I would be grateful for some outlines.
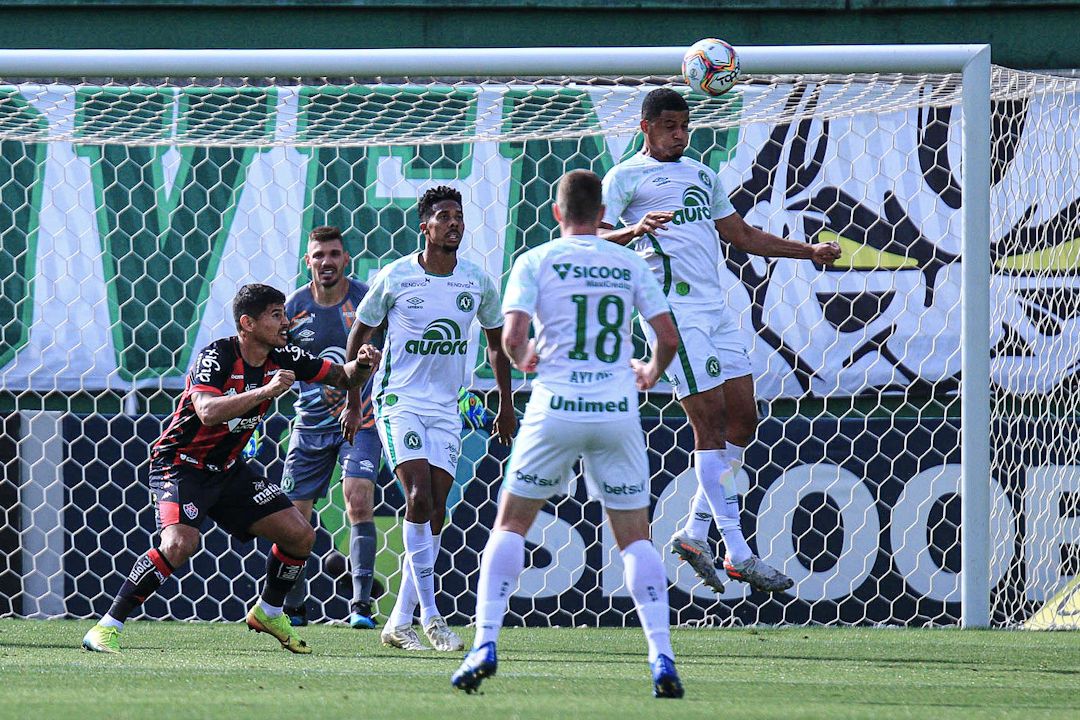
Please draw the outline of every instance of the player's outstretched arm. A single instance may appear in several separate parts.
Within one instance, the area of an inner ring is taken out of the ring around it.
[[[830,265],[841,257],[840,245],[836,242],[809,244],[785,239],[750,226],[737,212],[715,221],[715,227],[722,238],[741,250],[750,254],[768,257],[781,257],[810,260],[819,265]]]
[[[601,223],[597,232],[598,236],[609,241],[624,245],[643,235],[667,229],[669,223],[674,217],[674,211],[650,211],[633,226],[623,227],[616,229],[606,223]]]
[[[203,424],[209,426],[217,425],[242,416],[265,401],[274,399],[289,390],[296,378],[295,374],[292,370],[279,369],[268,383],[258,388],[231,395],[217,395],[207,392],[195,392],[192,396],[192,402],[196,413]]]
[[[509,444],[516,433],[518,425],[518,421],[515,413],[511,387],[510,359],[504,347],[502,326],[484,330],[487,342],[487,361],[493,370],[499,394],[499,409],[493,424],[493,434],[504,444]]]
[[[369,344],[364,344],[358,349],[355,359],[347,362],[343,365],[335,364],[331,365],[321,382],[333,386],[346,389],[353,389],[361,387],[370,376],[373,367],[377,365],[381,359],[381,351]]]
[[[653,387],[662,375],[674,357],[677,350],[679,339],[678,333],[670,312],[664,312],[649,319],[649,323],[655,333],[657,338],[652,357],[648,363],[635,359],[631,359],[631,365],[636,376],[638,389],[644,391]]]

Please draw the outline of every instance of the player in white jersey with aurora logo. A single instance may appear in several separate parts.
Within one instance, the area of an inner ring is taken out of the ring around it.
[[[456,256],[465,228],[460,192],[445,185],[425,191],[417,205],[425,242],[424,250],[401,258],[380,269],[359,307],[347,342],[346,357],[352,357],[385,320],[386,330],[382,360],[371,382],[376,424],[388,463],[405,489],[406,509],[403,534],[405,555],[398,597],[380,638],[385,645],[408,650],[426,650],[412,626],[413,614],[419,602],[421,625],[435,650],[454,651],[464,648],[460,638],[448,628],[435,603],[434,566],[460,450],[461,420],[458,413],[458,393],[467,372],[468,340],[474,320],[478,320],[486,335],[489,360],[499,389],[500,407],[492,429],[501,442],[508,443],[518,427],[511,396],[509,361],[501,349],[503,321],[496,284],[480,267]]]
[[[614,167],[604,178],[605,216],[599,234],[616,243],[633,246],[655,272],[670,303],[680,336],[678,356],[666,372],[693,428],[695,440],[694,464],[699,486],[687,524],[671,538],[671,551],[690,564],[709,588],[722,591],[707,533],[714,519],[722,534],[727,552],[723,565],[728,576],[767,593],[790,589],[792,580],[753,555],[742,534],[734,476],[742,466],[744,449],[753,438],[758,422],[748,345],[724,299],[726,290],[719,282],[720,249],[718,236],[747,253],[763,256],[807,259],[819,264],[830,264],[841,256],[838,243],[807,244],[781,238],[747,224],[731,204],[714,170],[683,155],[689,141],[689,108],[683,96],[666,87],[648,93],[643,102],[640,126],[645,138],[642,151]],[[613,229],[620,219],[624,227]]]
[[[566,174],[559,183],[554,214],[563,236],[522,254],[513,266],[503,302],[506,324],[503,344],[517,368],[537,371],[522,427],[507,464],[495,527],[483,551],[477,595],[477,631],[472,649],[451,679],[452,685],[470,694],[497,671],[496,644],[509,598],[524,567],[525,536],[539,511],[553,494],[566,493],[575,461],[582,456],[589,495],[602,502],[625,565],[627,584],[648,642],[655,697],[679,698],[683,692],[670,643],[667,580],[660,557],[649,538],[650,479],[645,444],[639,416],[637,391],[652,387],[674,355],[678,336],[662,292],[645,263],[630,250],[608,243],[595,235],[602,212],[600,179],[593,172],[578,170]],[[636,308],[657,336],[655,355],[647,364],[632,359],[631,316]],[[530,320],[536,329],[535,344],[528,339]]]

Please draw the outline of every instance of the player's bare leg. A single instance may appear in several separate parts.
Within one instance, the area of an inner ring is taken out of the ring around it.
[[[294,506],[274,513],[255,522],[248,530],[250,534],[270,540],[273,544],[267,559],[267,573],[261,598],[250,610],[246,619],[247,625],[253,630],[270,634],[278,640],[283,648],[297,654],[308,654],[312,650],[297,634],[283,608],[285,597],[304,568],[314,543],[314,531],[309,521]]]

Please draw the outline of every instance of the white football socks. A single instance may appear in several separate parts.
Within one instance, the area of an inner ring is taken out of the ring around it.
[[[403,520],[403,540],[405,556],[402,568],[402,577],[396,602],[387,623],[392,627],[411,625],[416,607],[419,602],[422,625],[440,614],[435,603],[434,578],[434,565],[440,544],[440,536],[432,536],[429,523],[414,523]]]
[[[489,642],[495,642],[501,629],[509,597],[517,586],[518,580],[524,568],[525,537],[510,531],[497,530],[492,532],[482,554],[477,594],[476,634],[472,647],[479,647]]]
[[[279,606],[274,606],[267,604],[265,600],[260,599],[258,602],[258,606],[262,609],[268,618],[274,618],[283,614],[283,608]]]
[[[741,529],[738,492],[735,487],[734,473],[736,468],[730,459],[734,457],[741,469],[744,447],[730,446],[732,450],[695,450],[695,470],[699,483],[690,517],[684,529],[693,538],[701,540],[707,538],[707,529],[702,531],[704,513],[703,504],[709,508],[723,537],[727,554],[733,563],[739,563],[751,557],[752,553],[746,542]],[[703,498],[704,504],[698,501]]]
[[[123,631],[124,623],[117,620],[109,614],[107,614],[99,620],[96,624],[108,627],[114,627],[119,631]]]
[[[702,540],[706,539],[713,524],[713,513],[706,496],[699,484],[690,509],[690,515],[683,529],[684,533],[693,539]],[[727,441],[724,452],[730,466],[732,482],[744,466],[745,447],[738,446]]]
[[[660,556],[649,540],[640,540],[631,544],[622,551],[626,583],[634,602],[638,616],[648,644],[648,657],[651,664],[661,654],[675,660],[670,640],[669,612],[667,580]]]

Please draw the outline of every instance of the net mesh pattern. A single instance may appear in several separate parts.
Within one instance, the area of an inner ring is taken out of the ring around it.
[[[416,196],[437,183],[463,191],[468,237],[462,253],[504,283],[514,256],[558,235],[550,210],[555,183],[568,170],[587,167],[602,175],[640,148],[640,99],[652,88],[678,85],[676,78],[64,78],[0,83],[0,392],[6,449],[0,553],[3,614],[88,617],[104,613],[133,561],[153,543],[154,523],[146,481],[147,457],[196,350],[233,330],[228,305],[238,285],[258,280],[290,291],[308,280],[301,260],[307,230],[322,223],[342,227],[358,279],[419,248]],[[833,269],[802,261],[752,256],[724,242],[720,271],[727,303],[747,342],[763,419],[737,479],[747,534],[756,553],[797,580],[791,592],[767,597],[733,581],[717,596],[666,553],[674,618],[684,624],[824,623],[949,625],[959,622],[959,453],[962,81],[959,75],[747,75],[724,98],[689,97],[694,131],[686,154],[716,170],[737,211],[756,227],[797,240],[839,242],[845,255]],[[1014,627],[1062,589],[1080,568],[1080,461],[1075,414],[1080,353],[1080,80],[992,69],[991,301],[993,622]],[[527,568],[511,605],[511,621],[539,625],[636,623],[615,543],[580,481],[570,496],[548,505],[528,537]],[[462,464],[436,569],[442,609],[456,623],[472,619],[480,551],[493,521],[504,454],[481,430],[463,433]],[[146,616],[237,620],[257,593],[267,547],[233,541],[215,527],[190,566],[145,605]],[[652,475],[654,540],[660,548],[687,515],[695,486],[690,429],[667,383],[641,399]],[[341,620],[348,612],[342,555],[348,548],[348,526],[337,480],[331,498],[321,503],[308,613],[315,619]],[[403,497],[385,473],[376,492],[382,613],[398,586]],[[288,438],[286,403],[268,423],[258,462],[278,480]],[[476,371],[466,382],[481,393],[494,384],[475,333]]]

